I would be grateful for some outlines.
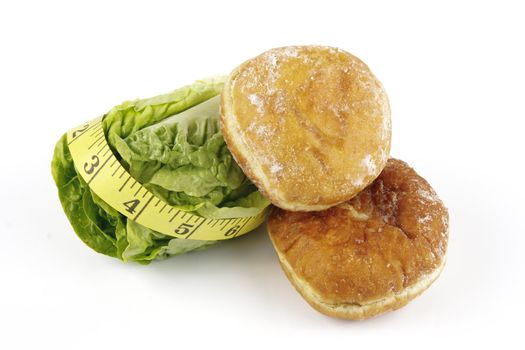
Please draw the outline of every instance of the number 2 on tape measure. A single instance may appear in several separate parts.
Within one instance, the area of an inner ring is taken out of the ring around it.
[[[107,143],[103,129],[101,117],[73,129],[67,133],[67,141],[75,166],[92,191],[108,204],[129,219],[158,232],[171,236],[184,239],[207,240],[218,240],[229,239],[247,233],[261,224],[266,216],[266,209],[254,217],[214,219],[207,219],[184,211],[170,205],[159,198],[131,177],[115,156]]]
[[[73,139],[77,137],[78,135],[78,134],[82,133],[87,130],[88,127],[89,129],[89,124],[90,123],[86,124],[80,128],[73,131],[72,136]]]

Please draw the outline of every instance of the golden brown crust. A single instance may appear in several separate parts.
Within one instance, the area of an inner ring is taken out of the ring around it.
[[[221,105],[221,118],[222,132],[230,150],[245,173],[276,206],[290,210],[320,210],[348,200],[374,180],[385,165],[389,155],[391,130],[388,99],[381,84],[362,61],[348,53],[334,48],[313,46],[275,48],[245,62],[230,74],[222,94]]]
[[[404,305],[423,291],[437,278],[444,264],[448,235],[448,212],[429,184],[404,162],[391,159],[379,177],[369,186],[348,202],[321,212],[291,212],[274,208],[268,222],[268,231],[285,271],[292,282],[307,301],[321,312],[338,317],[357,319],[369,317]]]

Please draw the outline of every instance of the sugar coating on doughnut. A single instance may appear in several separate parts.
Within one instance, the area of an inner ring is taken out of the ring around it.
[[[244,63],[230,75],[222,95],[221,118],[223,134],[232,153],[245,173],[275,205],[290,210],[320,210],[348,200],[372,181],[380,173],[389,156],[391,131],[390,112],[387,96],[381,84],[364,63],[354,56],[337,48],[312,46],[299,46],[273,49]]]
[[[404,162],[390,159],[379,177],[369,186],[348,202],[321,212],[302,213],[273,209],[268,222],[268,231],[285,271],[300,293],[317,309],[333,316],[347,318],[366,318],[404,305],[427,288],[438,276],[445,262],[448,237],[448,211],[429,184]]]

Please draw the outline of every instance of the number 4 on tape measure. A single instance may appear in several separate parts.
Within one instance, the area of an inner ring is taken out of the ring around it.
[[[123,203],[126,209],[126,211],[130,213],[130,214],[134,214],[135,212],[135,210],[140,203],[140,200],[136,199],[132,199],[134,200],[127,201]]]
[[[267,210],[264,210],[256,216],[239,218],[207,219],[181,210],[168,204],[156,196],[135,180],[131,176],[123,167],[113,153],[107,143],[102,125],[102,116],[71,130],[67,134],[67,141],[75,166],[92,191],[107,203],[129,219],[158,232],[171,236],[184,239],[207,240],[218,240],[229,239],[247,233],[261,224],[264,220]]]

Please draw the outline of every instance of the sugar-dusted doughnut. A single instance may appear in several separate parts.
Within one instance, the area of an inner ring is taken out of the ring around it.
[[[322,210],[350,199],[374,180],[380,173],[387,161],[390,149],[391,127],[389,103],[382,85],[363,62],[351,54],[336,48],[316,46],[297,46],[273,49],[245,62],[231,73],[222,92],[221,113],[222,132],[229,148],[244,172],[275,205],[284,209],[296,211]]]
[[[363,319],[402,307],[429,287],[439,275],[444,267],[448,240],[448,211],[429,184],[405,163],[399,160],[390,159],[379,177],[369,186],[348,202],[321,212],[293,212],[274,208],[268,220],[268,230],[283,269],[290,281],[311,306],[327,315],[350,319]]]

